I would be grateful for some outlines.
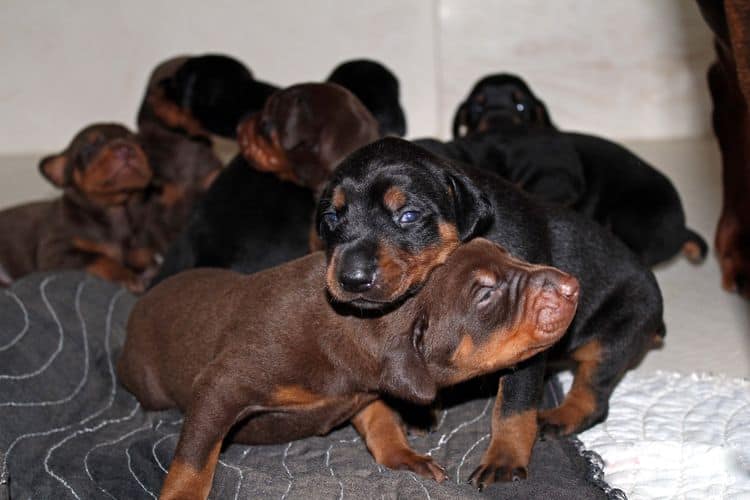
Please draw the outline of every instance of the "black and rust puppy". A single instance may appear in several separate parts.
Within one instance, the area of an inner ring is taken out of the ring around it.
[[[585,429],[607,417],[609,396],[620,378],[664,334],[661,294],[653,274],[641,265],[635,255],[602,227],[572,211],[535,203],[525,193],[493,174],[470,167],[462,169],[409,142],[388,137],[357,151],[340,164],[319,200],[318,227],[328,255],[327,288],[334,299],[365,310],[394,306],[419,289],[434,268],[444,262],[457,243],[481,235],[503,245],[515,256],[531,263],[552,265],[579,278],[581,291],[577,314],[565,337],[555,348],[554,357],[575,364],[573,387],[559,407],[537,414],[547,362],[542,354],[513,371],[502,375],[496,407],[493,413],[492,440],[471,480],[479,488],[495,481],[525,477],[539,421],[543,433],[568,435]],[[512,300],[515,290],[501,286],[491,290],[504,300]]]
[[[215,269],[193,270],[171,278],[147,293],[136,305],[129,319],[127,337],[117,369],[120,380],[149,411],[179,407],[186,415],[175,453],[159,498],[208,498],[222,443],[229,434],[233,441],[248,444],[280,443],[329,432],[350,419],[378,463],[396,469],[405,469],[442,482],[446,473],[431,457],[417,454],[410,446],[397,416],[379,397],[385,395],[424,405],[435,399],[437,389],[517,364],[550,346],[564,334],[576,311],[578,288],[576,279],[551,267],[531,265],[512,258],[504,249],[486,240],[477,239],[456,250],[443,267],[435,271],[421,293],[391,313],[373,319],[340,313],[331,303],[324,287],[326,264],[322,251],[251,276]],[[510,443],[516,436],[505,436]]]
[[[484,78],[476,84],[469,97],[459,108],[454,119],[454,142],[444,144],[433,140],[421,140],[420,144],[438,154],[490,170],[518,185],[540,199],[570,207],[608,228],[639,256],[644,264],[651,266],[670,259],[681,252],[696,264],[704,259],[708,248],[703,238],[687,226],[685,214],[678,192],[666,176],[624,147],[602,138],[584,134],[557,131],[551,122],[546,107],[523,80],[514,75],[500,74]]]
[[[524,80],[515,75],[504,73],[485,76],[475,84],[468,96],[459,106],[454,116],[453,127],[453,135],[455,139],[480,132],[513,129],[520,125],[528,127],[541,129],[554,128],[545,105],[531,90]]]
[[[191,136],[207,136],[211,134],[234,138],[240,120],[249,113],[261,110],[267,99],[278,87],[255,79],[250,70],[239,61],[226,55],[207,54],[199,56],[181,56],[170,59],[157,66],[151,74],[137,120],[139,128],[148,123],[155,123],[168,128],[182,131]]]
[[[328,82],[339,84],[349,90],[358,97],[379,123],[381,136],[394,135],[402,137],[406,134],[407,128],[405,115],[400,102],[400,88],[398,78],[387,68],[378,62],[366,59],[358,59],[345,62],[336,67],[327,79]]]
[[[84,269],[103,278],[124,283],[133,291],[143,290],[139,275],[154,265],[154,252],[142,232],[147,210],[145,198],[152,174],[148,161],[134,134],[124,127],[116,124],[95,124],[82,129],[63,152],[42,159],[39,166],[42,175],[63,192],[57,199],[20,205],[0,212],[0,285],[7,285],[30,272],[63,269]]]
[[[222,171],[195,210],[188,226],[169,251],[154,283],[185,269],[205,266],[230,268],[241,272],[252,273],[299,257],[309,252],[311,222],[314,217],[316,193],[327,179],[334,166],[350,152],[379,138],[377,123],[356,97],[339,85],[310,83],[293,86],[278,92],[269,99],[262,113],[244,121],[240,127],[239,138],[241,153]]]

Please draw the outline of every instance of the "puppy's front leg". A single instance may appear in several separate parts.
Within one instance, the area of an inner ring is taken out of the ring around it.
[[[410,446],[399,418],[393,410],[381,400],[376,400],[363,409],[352,419],[352,423],[363,438],[368,448],[377,462],[392,469],[401,470],[409,470],[424,477],[432,478],[441,483],[447,477],[443,468],[435,462],[431,457],[417,454]]]
[[[532,450],[537,434],[537,409],[542,397],[545,362],[537,356],[529,361],[521,368],[501,378],[497,397],[493,410],[491,422],[491,441],[481,460],[480,464],[470,476],[469,483],[481,490],[494,482],[526,479]]]
[[[219,454],[223,440],[233,425],[239,420],[249,415],[255,407],[248,405],[248,391],[244,390],[230,375],[213,365],[209,365],[196,379],[193,388],[193,396],[191,406],[187,411],[175,453],[160,493],[160,500],[181,499],[179,500],[206,499],[210,492]]]

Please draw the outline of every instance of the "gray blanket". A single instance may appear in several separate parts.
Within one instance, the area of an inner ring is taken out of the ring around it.
[[[76,272],[33,275],[15,283],[10,290],[0,292],[0,498],[107,498],[128,499],[156,497],[175,447],[182,420],[179,411],[145,412],[134,398],[117,383],[113,366],[125,335],[126,320],[135,298],[119,287]],[[324,437],[316,437],[276,446],[228,446],[221,455],[210,498],[453,498],[602,498],[619,495],[600,480],[601,473],[591,452],[580,454],[580,445],[572,440],[538,442],[533,455],[530,480],[493,486],[480,493],[465,483],[488,443],[492,399],[478,399],[439,412],[436,431],[423,436],[415,435],[409,439],[416,450],[432,454],[446,468],[451,479],[439,485],[408,472],[386,470],[376,464],[350,425]]]

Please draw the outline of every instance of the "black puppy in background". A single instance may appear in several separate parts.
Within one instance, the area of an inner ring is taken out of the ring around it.
[[[454,119],[454,142],[445,144],[432,140],[417,141],[423,146],[440,155],[492,171],[515,183],[540,199],[565,205],[590,217],[609,229],[637,254],[645,265],[651,266],[667,260],[682,252],[693,262],[701,262],[705,257],[708,247],[704,239],[686,226],[685,214],[678,192],[667,177],[627,149],[613,142],[591,135],[558,131],[552,123],[545,105],[522,79],[514,75],[498,74],[483,78],[475,85],[467,99],[459,106]]]
[[[383,65],[375,61],[366,59],[358,59],[345,62],[336,67],[327,79],[328,82],[341,85],[357,96],[378,122],[381,136],[392,135],[403,137],[407,131],[405,115],[399,100],[400,94],[398,79],[390,70]]]
[[[479,132],[513,130],[520,125],[527,127],[543,129],[554,128],[545,105],[531,90],[524,80],[515,75],[502,73],[485,76],[476,83],[466,99],[459,106],[454,116],[453,125],[453,135],[454,139],[475,134]]]
[[[275,85],[255,80],[251,71],[241,62],[229,56],[217,54],[207,54],[198,56],[179,56],[163,62],[152,72],[145,96],[138,114],[139,129],[146,123],[155,122],[172,129],[181,130],[192,136],[206,136],[213,134],[234,139],[239,121],[249,113],[260,111],[270,95],[278,89]]]

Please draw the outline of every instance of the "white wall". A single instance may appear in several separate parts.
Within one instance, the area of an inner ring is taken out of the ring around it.
[[[179,53],[225,52],[242,59],[259,78],[283,84],[323,78],[342,59],[365,56],[382,60],[400,76],[411,136],[446,135],[455,106],[476,79],[487,72],[506,70],[522,73],[546,101],[556,122],[565,128],[588,130],[616,138],[659,138],[698,135],[708,132],[708,101],[704,75],[712,54],[710,36],[691,0],[376,0],[257,1],[63,0],[40,2],[1,0],[0,5],[0,154],[61,150],[76,130],[93,121],[120,121],[132,126],[148,73],[158,61]]]

